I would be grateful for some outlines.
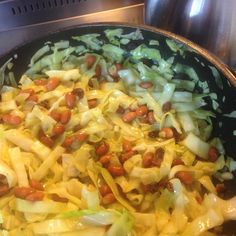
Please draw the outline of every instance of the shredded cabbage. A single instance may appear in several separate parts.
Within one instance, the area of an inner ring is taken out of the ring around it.
[[[1,89],[0,114],[0,234],[12,236],[24,235],[31,236],[71,236],[75,235],[122,236],[174,236],[211,235],[215,228],[230,220],[236,220],[236,201],[234,197],[225,201],[216,195],[225,188],[224,182],[233,178],[233,173],[236,169],[236,162],[233,157],[229,157],[224,147],[224,140],[214,136],[212,117],[216,117],[214,111],[220,112],[221,108],[217,95],[209,90],[208,83],[200,78],[195,70],[186,64],[178,62],[176,57],[185,57],[187,50],[184,45],[169,39],[165,41],[172,54],[167,56],[159,51],[161,43],[155,38],[144,44],[142,30],[129,32],[120,28],[113,28],[101,32],[75,36],[70,40],[46,43],[33,54],[26,72],[20,77],[19,86],[15,86],[11,59],[0,68],[0,85]],[[222,88],[221,80],[215,68],[211,68],[216,78],[218,86]],[[234,111],[224,116],[235,117]],[[127,51],[130,45],[133,50]]]
[[[135,60],[139,60],[143,58],[151,59],[152,60],[159,61],[161,58],[160,53],[157,49],[151,48],[149,48],[145,45],[143,44],[139,46],[135,49],[131,51],[132,56]]]

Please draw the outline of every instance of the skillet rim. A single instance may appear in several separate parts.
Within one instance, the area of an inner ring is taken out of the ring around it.
[[[80,28],[89,27],[104,26],[108,26],[126,27],[138,29],[145,30],[170,38],[191,48],[192,49],[201,56],[207,60],[215,66],[226,78],[236,89],[236,73],[227,65],[223,62],[215,55],[206,49],[191,41],[184,37],[168,31],[162,29],[147,25],[143,24],[130,23],[122,22],[113,22],[106,22],[86,23],[80,24],[61,28],[54,31],[49,32],[42,36],[37,37],[33,39],[29,40],[14,47],[12,49],[0,56],[0,59],[11,57],[15,54],[14,52],[19,49],[37,41],[57,34],[62,32]]]

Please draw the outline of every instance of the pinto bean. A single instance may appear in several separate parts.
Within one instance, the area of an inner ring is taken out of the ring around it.
[[[71,117],[71,111],[69,110],[65,110],[61,113],[60,122],[63,124],[67,124],[69,121]]]
[[[162,159],[164,156],[164,152],[165,152],[163,148],[162,149],[161,147],[157,149],[155,153],[156,157]]]
[[[50,194],[51,199],[54,201],[58,202],[67,203],[69,200],[67,198],[61,197],[57,194]]]
[[[116,200],[116,199],[113,193],[109,193],[105,195],[102,199],[102,204],[105,205],[111,204],[115,202]]]
[[[69,92],[65,94],[65,99],[67,107],[71,109],[75,106],[76,102],[76,95],[75,95],[71,92]]]
[[[0,116],[2,117],[1,118],[4,123],[11,125],[19,125],[22,121],[21,117],[9,114],[4,114]]]
[[[121,176],[125,174],[125,170],[124,170],[123,166],[113,165],[109,165],[108,168],[108,170],[113,177]]]
[[[143,167],[147,168],[152,166],[154,157],[154,153],[150,152],[148,152],[144,154],[143,157],[142,163]]]
[[[219,155],[219,154],[218,150],[214,147],[210,147],[208,151],[208,160],[212,162],[214,162],[218,159]]]
[[[135,112],[137,116],[137,117],[141,117],[147,114],[148,113],[148,109],[146,105],[141,105],[141,106],[137,108]]]
[[[99,160],[99,162],[105,167],[109,165],[107,164],[109,164],[112,157],[112,155],[108,154],[101,156]]]
[[[110,188],[107,184],[103,184],[99,187],[99,191],[101,195],[102,197],[103,195],[103,197],[109,193],[113,193],[112,192]]]
[[[27,98],[27,101],[36,102],[38,102],[38,98],[39,99],[37,95],[35,94],[31,95]]]
[[[22,118],[16,115],[7,114],[3,114],[2,117],[2,119],[5,124],[14,125],[18,125],[22,122]]]
[[[136,151],[131,150],[129,151],[124,153],[120,156],[120,160],[122,164],[123,163],[133,156],[134,155],[136,154]]]
[[[145,89],[149,89],[149,88],[153,87],[153,83],[152,82],[144,81],[140,83],[139,86]]]
[[[36,201],[40,201],[43,200],[44,196],[44,193],[39,191],[37,191],[35,192],[30,194],[26,196],[25,200],[32,201],[32,202]]]
[[[85,133],[79,132],[75,134],[74,133],[75,139],[76,141],[81,142],[85,141],[88,137],[89,136]]]
[[[62,147],[69,148],[73,143],[74,142],[81,142],[85,141],[88,137],[88,135],[84,133],[76,133],[70,136],[66,137],[62,145],[64,146]]]
[[[157,158],[155,155],[152,161],[152,166],[160,167],[162,163],[163,159],[161,158]]]
[[[108,153],[109,149],[109,145],[106,143],[104,142],[100,144],[96,149],[96,153],[98,156],[102,156]]]
[[[90,109],[96,107],[97,105],[97,99],[91,99],[89,100],[88,101],[88,105]]]
[[[132,144],[129,140],[123,139],[122,144],[123,153],[124,152],[128,152],[132,150]]]
[[[95,70],[95,75],[98,79],[101,75],[101,69],[100,65],[97,64]]]
[[[195,197],[196,201],[200,204],[202,204],[203,200],[202,196],[199,194],[198,193]]]
[[[169,127],[165,127],[161,129],[159,133],[159,137],[167,139],[169,139],[174,137],[174,133],[172,129],[172,128]]]
[[[149,124],[148,114],[147,116],[147,114],[143,116],[138,118],[139,122],[145,124]]]
[[[72,136],[69,136],[65,138],[63,143],[62,146],[66,148],[69,148],[76,139],[75,135],[70,135]]]
[[[172,128],[174,137],[176,142],[179,142],[185,139],[186,138],[186,134],[182,133],[183,134],[178,133],[178,132],[173,126]]]
[[[154,124],[156,121],[156,119],[155,119],[153,111],[149,111],[147,115],[148,116],[148,120],[149,124]]]
[[[78,96],[79,99],[82,99],[84,96],[84,90],[81,88],[77,88],[73,89],[72,93],[77,96]]]
[[[14,189],[14,193],[15,197],[23,199],[26,199],[27,196],[31,194],[36,192],[37,191],[33,188],[27,187],[15,187]]]
[[[165,113],[170,111],[172,107],[171,101],[170,103],[169,101],[165,103],[162,105],[162,111]]]
[[[46,90],[49,91],[53,91],[60,83],[60,79],[56,77],[49,79],[46,85],[45,86]]]
[[[96,60],[96,56],[92,55],[91,56],[90,54],[86,56],[85,61],[88,69],[90,69],[92,67]]]
[[[152,130],[154,131],[150,131],[148,134],[149,137],[152,138],[157,138],[159,136],[159,132],[156,130]]]
[[[49,115],[55,120],[58,122],[61,121],[61,113],[55,110],[52,110]]]
[[[122,116],[122,120],[127,123],[128,123],[134,120],[135,119],[137,115],[136,116],[136,112],[131,112],[133,111],[129,112],[125,114]]]
[[[82,129],[80,128],[82,128],[80,124],[78,124],[73,127],[73,131],[76,132],[80,130]]]
[[[45,190],[44,189],[44,188],[43,184],[36,180],[31,179],[29,182],[31,188],[32,187],[34,189],[41,191]]]
[[[172,163],[172,167],[178,165],[184,165],[184,162],[179,158],[175,158]]]
[[[49,137],[45,135],[43,137],[42,135],[39,139],[42,143],[50,148],[52,148],[54,144],[54,141]]]
[[[38,137],[40,141],[41,142],[45,145],[51,148],[54,144],[54,142],[49,136],[45,135],[43,131],[41,130],[39,133]]]
[[[8,185],[4,184],[0,184],[0,197],[4,196],[6,194],[10,191],[10,187],[9,189]]]
[[[191,172],[187,171],[180,171],[176,173],[175,176],[177,178],[184,184],[187,185],[191,185],[193,182],[193,177]]]
[[[166,177],[162,179],[158,182],[158,186],[161,188],[166,188],[167,187],[168,179],[167,177]]]
[[[64,125],[63,125],[59,123],[57,123],[53,128],[52,132],[52,136],[55,137],[56,137],[64,133],[65,129]]]
[[[156,183],[154,184],[148,184],[146,185],[142,184],[141,186],[144,193],[149,193],[147,192],[153,193],[157,192],[159,189],[160,188],[158,184]]]
[[[125,113],[125,109],[121,106],[120,105],[116,111],[116,113],[121,115]]]
[[[173,184],[172,183],[168,181],[166,184],[166,186],[165,186],[169,192],[173,192],[174,191]]]
[[[224,193],[226,191],[226,187],[225,187],[224,183],[219,183],[217,184],[216,185],[216,189],[217,193]]]
[[[152,161],[152,166],[155,166],[160,167],[162,163],[164,155],[164,149],[162,148],[158,148],[155,153],[154,157]]]

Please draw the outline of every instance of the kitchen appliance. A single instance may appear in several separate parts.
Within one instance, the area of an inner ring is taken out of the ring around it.
[[[91,22],[101,22],[108,21],[127,22],[141,24],[143,23],[144,0],[117,0],[113,1],[107,0],[30,0],[0,0],[0,55],[2,55],[18,45],[46,35],[50,32],[63,28]]]

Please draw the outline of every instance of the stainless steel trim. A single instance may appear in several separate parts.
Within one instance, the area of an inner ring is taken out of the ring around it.
[[[144,16],[143,17],[144,5],[142,2],[141,4],[137,4],[105,11],[102,11],[94,13],[71,17],[65,19],[61,19],[53,21],[31,25],[22,27],[18,27],[7,31],[0,32],[0,55],[2,55],[19,45],[26,42],[48,34],[48,33],[64,28],[72,26],[76,26],[80,24],[96,22],[105,22],[109,21],[118,22],[127,22],[131,23],[142,24]]]
[[[134,5],[143,3],[143,0],[79,0],[10,0],[6,1],[0,1],[0,31],[5,31],[13,28],[35,24],[43,23],[63,19],[103,11]]]

